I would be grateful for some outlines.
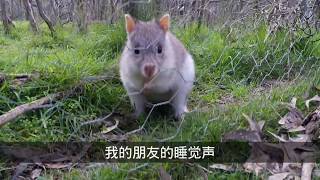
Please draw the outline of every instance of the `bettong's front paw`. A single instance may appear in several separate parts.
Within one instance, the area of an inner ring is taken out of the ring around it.
[[[142,111],[136,111],[132,113],[131,116],[133,119],[140,119],[138,118],[144,114],[144,112]]]
[[[174,118],[176,121],[180,121],[184,119],[186,114],[190,112],[189,111],[187,107],[185,106],[183,110],[176,112]]]
[[[186,113],[187,112],[182,111],[184,112],[176,113],[175,114],[174,118],[176,121],[180,121],[184,120]]]

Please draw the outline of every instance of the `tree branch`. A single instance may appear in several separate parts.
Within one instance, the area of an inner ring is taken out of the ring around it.
[[[22,115],[33,110],[42,108],[47,107],[46,105],[50,104],[55,101],[59,100],[63,98],[67,98],[76,95],[81,94],[83,90],[86,83],[92,83],[100,81],[109,80],[113,78],[112,76],[99,76],[93,77],[95,76],[91,77],[88,77],[83,79],[79,84],[72,88],[68,90],[52,94],[49,95],[28,103],[20,105],[12,109],[6,113],[0,116],[0,127]]]

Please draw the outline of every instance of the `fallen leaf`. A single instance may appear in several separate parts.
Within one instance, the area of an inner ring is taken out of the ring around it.
[[[213,164],[208,167],[212,169],[217,169],[227,171],[235,171],[235,168],[234,167],[230,165],[220,164]]]
[[[27,169],[30,164],[31,163],[20,163],[15,169],[14,174],[12,178],[13,179],[19,179],[18,177]]]
[[[314,97],[310,99],[305,102],[307,108],[309,109],[309,106],[310,102],[315,101],[320,102],[320,97],[317,95],[315,96]]]
[[[282,168],[281,171],[284,172],[289,172],[294,175],[298,175],[299,174],[300,176],[302,165],[301,163],[285,162],[282,164]]]
[[[266,169],[267,163],[257,163],[247,162],[243,164],[243,166],[246,172],[253,173],[257,176],[265,169]]]
[[[256,131],[240,130],[236,130],[238,131],[233,131],[225,134],[223,138],[224,141],[229,140],[235,140],[251,142],[260,142],[262,141],[260,136],[258,132]]]
[[[302,124],[303,119],[303,115],[301,111],[294,107],[289,107],[289,111],[285,116],[280,119],[278,123],[282,126],[281,127],[288,130],[297,128],[298,127]]]
[[[112,125],[114,126],[104,128],[104,130],[100,133],[105,134],[106,134],[112,131],[117,128],[119,124],[119,120],[116,119],[115,121],[116,121],[115,125]]]
[[[31,173],[31,179],[33,179],[33,180],[38,178],[40,175],[42,171],[42,169],[38,168],[36,169],[34,169]]]
[[[302,126],[297,126],[299,127],[293,128],[288,130],[288,132],[298,132],[305,131],[305,128]]]
[[[263,144],[257,143],[253,143],[253,144],[250,155],[246,162],[243,165],[244,168],[246,172],[254,173],[255,175],[259,175],[263,170],[267,170],[268,166],[268,163],[271,159],[269,155],[262,150],[261,145]],[[269,167],[269,169],[273,168],[274,167]]]
[[[289,140],[292,142],[311,142],[310,136],[305,134],[299,134],[295,137],[289,137]]]
[[[311,139],[317,139],[319,135],[320,119],[320,109],[317,109],[312,113],[307,116],[304,120],[302,124],[302,126],[304,126],[306,130],[305,129],[305,133],[311,136]]]
[[[243,113],[242,115],[245,117],[249,124],[251,132],[252,131],[256,131],[262,134],[262,130],[265,123],[266,122],[262,121],[258,122],[258,123],[247,115]]]
[[[283,180],[289,175],[291,174],[289,172],[286,172],[282,173],[274,174],[268,177],[268,180]]]
[[[287,142],[287,140],[269,131],[268,130],[269,133],[281,142]]]

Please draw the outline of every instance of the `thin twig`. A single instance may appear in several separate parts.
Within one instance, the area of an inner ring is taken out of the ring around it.
[[[54,101],[58,100],[64,97],[68,97],[75,94],[78,89],[79,88],[71,88],[73,89],[69,90],[52,94],[49,95],[36,100],[29,103],[23,104],[16,107],[12,109],[6,113],[0,116],[0,127],[9,122],[15,119],[19,116],[24,114],[27,112],[44,107],[48,107],[43,105],[51,104]]]
[[[33,110],[39,109],[42,108],[50,107],[52,103],[53,102],[63,98],[67,98],[78,94],[81,93],[84,86],[83,85],[87,83],[93,83],[98,81],[110,79],[110,76],[99,76],[93,77],[94,76],[82,79],[79,84],[72,88],[68,90],[52,94],[49,94],[49,95],[28,103],[20,105],[12,109],[6,113],[0,116],[0,127],[11,121],[24,114]]]

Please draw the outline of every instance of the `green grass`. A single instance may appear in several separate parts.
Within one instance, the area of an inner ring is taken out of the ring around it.
[[[307,112],[303,105],[303,97],[307,91],[310,97],[318,93],[312,86],[320,84],[319,71],[320,46],[319,41],[313,43],[311,39],[302,38],[303,34],[291,35],[285,29],[267,37],[267,27],[263,24],[250,30],[238,29],[222,29],[203,27],[199,28],[192,24],[184,28],[174,26],[172,30],[185,45],[193,56],[196,64],[197,76],[197,81],[191,96],[189,107],[193,112],[187,115],[180,132],[172,141],[220,141],[222,135],[228,131],[248,127],[247,123],[242,113],[250,115],[256,119],[266,121],[266,130],[276,132],[278,128],[277,121],[287,111],[280,102],[288,102],[293,97],[298,97],[299,102],[298,106]],[[87,128],[82,128],[78,131],[80,124],[109,113],[117,107],[116,112],[127,114],[132,111],[127,97],[119,79],[118,70],[119,57],[125,41],[126,35],[123,24],[119,23],[114,25],[91,24],[88,34],[77,34],[74,27],[70,24],[57,28],[57,36],[54,40],[45,26],[41,27],[42,32],[36,36],[31,33],[26,22],[17,22],[16,28],[11,34],[6,36],[0,31],[0,71],[6,73],[31,73],[35,71],[40,72],[41,78],[13,89],[8,82],[0,87],[0,114],[4,113],[16,106],[73,86],[82,78],[93,75],[110,74],[115,76],[115,80],[86,85],[82,95],[70,98],[57,102],[54,107],[31,112],[0,128],[0,141],[16,142],[23,141],[64,141],[70,138],[91,137],[93,129]],[[159,175],[157,169],[161,164],[150,164],[128,174],[128,170],[142,164],[118,164],[117,168],[107,167],[84,171],[75,169],[70,172],[48,171],[43,178],[65,177],[65,179],[85,179],[89,177],[93,179],[122,179],[126,177],[132,178],[157,179]],[[180,122],[175,122],[169,117],[159,117],[153,116],[146,124],[144,133],[133,135],[129,140],[136,141],[152,141],[173,136],[176,132]],[[198,169],[186,164],[169,164],[162,164],[168,172],[176,179],[198,179],[202,176]],[[259,178],[242,172],[228,173],[221,171],[214,171],[208,178],[236,179]],[[277,87],[264,89],[261,94],[253,93],[266,80],[285,83]],[[141,118],[139,124],[143,123],[145,119]],[[221,100],[226,103],[221,106]]]

